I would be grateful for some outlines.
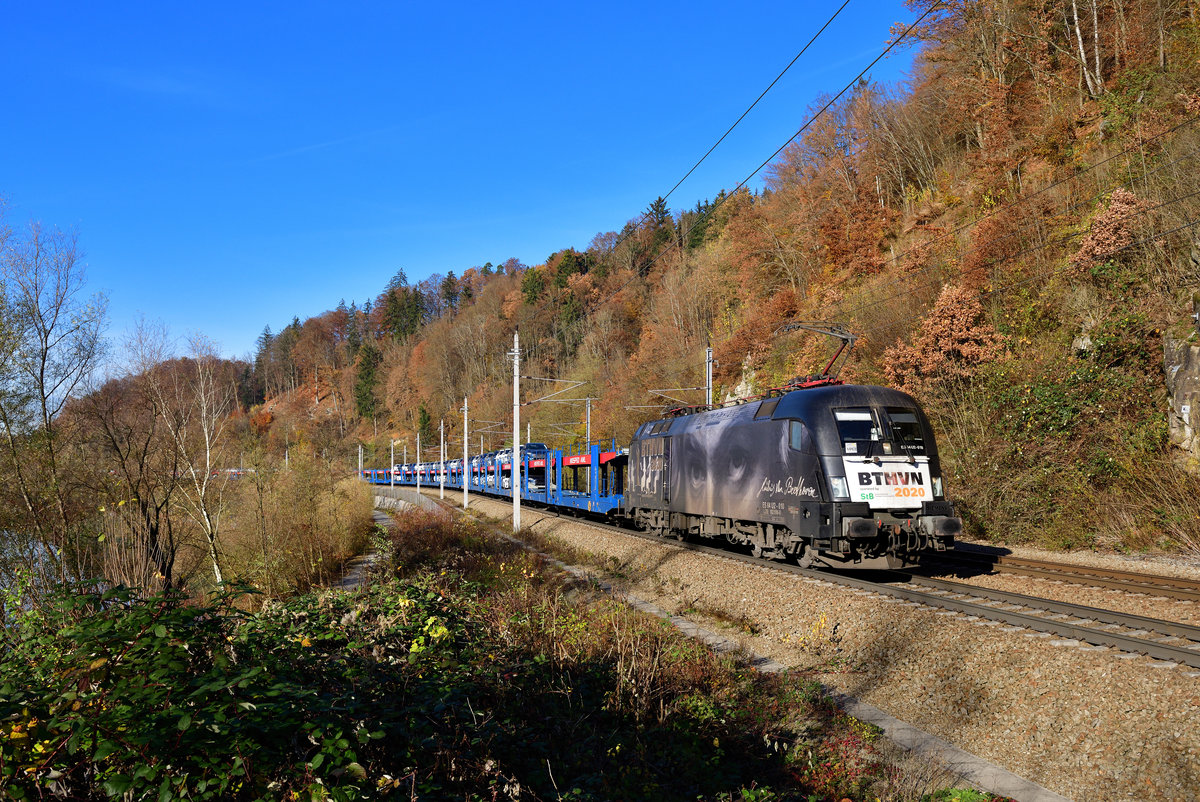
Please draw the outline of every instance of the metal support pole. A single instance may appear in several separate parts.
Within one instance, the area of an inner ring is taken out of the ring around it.
[[[710,346],[706,352],[706,405],[711,406],[713,402],[712,396],[713,384],[713,350]]]
[[[440,436],[439,459],[439,498],[444,500],[445,476],[446,463],[445,454],[444,419],[442,419],[439,428]]]
[[[395,483],[394,439],[390,440],[390,461],[388,469],[390,481],[390,487],[394,489]]]
[[[513,439],[510,486],[511,484],[513,507],[513,532],[519,532],[521,525],[521,517],[519,483],[520,425],[520,393],[519,389],[520,369],[519,332],[514,331],[514,344],[512,353],[513,361]]]
[[[415,459],[416,469],[416,493],[420,493],[421,476],[420,472],[421,464],[421,460],[420,456],[421,452],[420,441],[420,432],[418,431],[416,435],[416,454]]]
[[[358,446],[358,473],[360,480],[363,476],[363,448],[361,442]]]
[[[470,474],[468,459],[468,398],[464,396],[463,417],[464,428],[463,443],[463,455],[462,470],[463,492],[463,507],[465,511],[469,505],[468,490],[469,486]]]
[[[589,397],[585,399],[586,407],[586,440],[589,445],[591,441],[591,398]]]

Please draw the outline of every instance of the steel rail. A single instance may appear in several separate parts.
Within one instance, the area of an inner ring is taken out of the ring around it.
[[[744,554],[585,520],[572,519],[602,530],[636,537],[660,544],[769,569],[885,595],[927,606],[966,614],[1032,630],[1152,658],[1200,668],[1200,650],[1160,643],[1126,634],[1105,631],[1070,622],[1054,621],[1034,614],[995,609],[992,605],[947,598],[940,594],[908,589],[884,582],[876,582],[838,573],[755,558]],[[952,583],[945,584],[971,589],[954,591],[996,601],[1006,601],[1005,594],[1015,605],[1018,598],[1037,601],[1040,608],[1056,607],[1054,611],[1074,616],[1082,621],[1099,620],[1091,614],[1102,614],[1107,618],[1123,618],[1147,629],[1153,623],[1155,633],[1187,626],[1179,624],[1059,602]],[[1200,628],[1188,628],[1199,638]],[[556,512],[538,510],[558,517]]]
[[[1011,592],[994,590],[961,583],[908,575],[904,582],[915,585],[938,588],[947,592],[979,597],[1014,605],[1021,605],[1031,609],[1073,616],[1085,621],[1091,621],[1109,625],[1118,625],[1137,630],[1142,629],[1196,642],[1200,649],[1200,627],[1169,621],[1058,601]]]
[[[1200,649],[1170,645],[1124,633],[1110,632],[1083,625],[1087,621],[1101,621],[1100,615],[1109,620],[1101,623],[1170,634],[1172,638],[1191,639],[1189,635],[1174,632],[1185,631],[1200,639],[1200,628],[1138,616],[928,578],[902,574],[904,583],[926,583],[937,588],[940,593],[908,589],[892,583],[873,581],[827,570],[806,568],[668,537],[664,537],[566,514],[556,510],[539,506],[537,511],[547,516],[566,519],[607,532],[631,536],[661,545],[742,563],[766,570],[774,570],[814,580],[893,597],[927,607],[942,609],[1082,642],[1200,669]],[[1077,622],[1054,621],[1034,614],[995,608],[996,601],[1026,607],[1025,601],[1037,602],[1035,608],[1077,617]],[[946,592],[988,599],[989,604],[946,598]]]
[[[1181,578],[1083,566],[999,555],[995,556],[957,552],[952,555],[938,556],[939,561],[989,566],[998,572],[1041,578],[1055,579],[1071,583],[1165,597],[1188,601],[1200,601],[1200,581]]]

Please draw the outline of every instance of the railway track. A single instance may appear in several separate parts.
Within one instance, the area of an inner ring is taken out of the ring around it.
[[[1182,578],[1098,568],[1002,555],[993,555],[957,550],[953,554],[921,564],[926,567],[961,566],[990,568],[992,572],[1013,574],[1123,591],[1186,601],[1200,601],[1200,581]]]
[[[725,549],[671,539],[571,516],[573,522],[607,532],[640,538],[652,542],[807,578],[892,598],[916,606],[925,606],[967,616],[967,620],[1004,628],[1011,632],[1026,630],[1033,635],[1063,638],[1063,645],[1089,645],[1147,657],[1157,661],[1200,669],[1200,627],[991,589],[899,572],[880,572],[875,579],[761,559]],[[538,511],[554,517],[568,517],[546,510]]]
[[[1010,632],[1026,630],[1029,634],[1062,638],[1062,645],[1088,645],[1112,649],[1132,655],[1143,655],[1166,665],[1177,664],[1200,670],[1200,627],[992,589],[902,572],[877,572],[870,578],[827,570],[813,569],[751,556],[726,549],[663,537],[538,507],[538,513],[609,533],[639,538],[656,544],[702,553],[716,558],[734,561],[891,598],[913,606],[924,606],[966,616],[968,621],[1004,628]],[[1136,574],[1095,570],[1095,574],[1124,573],[1139,580],[1160,579]],[[1094,569],[1082,569],[1081,581]],[[1184,585],[1189,581],[1161,577]]]

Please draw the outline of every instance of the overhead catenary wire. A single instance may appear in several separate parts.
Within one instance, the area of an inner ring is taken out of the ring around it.
[[[711,217],[726,201],[737,193],[772,160],[824,115],[845,93],[858,84],[871,69],[894,49],[922,22],[931,14],[944,5],[944,0],[938,0],[896,37],[864,68],[835,95],[813,114],[770,155],[755,168],[727,194],[719,198],[682,233],[677,242],[680,249],[697,225]],[[630,278],[604,297],[593,301],[589,306],[589,312],[604,303],[612,301],[638,278],[644,275],[667,253],[673,249],[665,248],[644,267],[634,270]],[[627,234],[613,248],[628,238]]]
[[[841,4],[770,83],[717,140],[674,185],[666,194],[661,196],[665,202],[682,185],[737,127],[774,87],[811,46],[829,27],[846,7],[851,0],[844,0]],[[638,219],[608,250],[613,251],[631,237],[637,231],[638,227],[649,215],[648,211],[641,215]],[[612,293],[613,297],[631,283],[632,279]]]
[[[737,119],[706,152],[666,194],[661,196],[664,201],[672,195],[716,149],[779,81],[817,39],[833,22],[851,0],[846,0],[838,8],[783,69]],[[633,225],[628,228],[608,250],[613,251],[637,232],[639,226],[649,217],[649,211],[642,214]],[[610,300],[629,285],[637,275],[639,271],[635,271],[635,276],[612,293],[606,300]],[[715,210],[724,200],[720,200],[709,211]],[[654,261],[646,269],[653,265]],[[757,169],[761,170],[761,166]]]
[[[835,20],[851,1],[845,0],[791,60],[759,95],[718,139],[676,183],[673,187],[660,197],[665,201],[684,183],[733,131],[804,54],[808,49]],[[632,225],[617,240],[608,250],[614,250],[630,238],[650,215],[648,211],[642,213]]]
[[[1060,186],[1078,179],[1115,160],[1132,154],[1149,144],[1173,135],[1200,120],[1200,116],[1193,116],[1152,137],[1142,139],[1122,150],[1018,199],[979,218],[969,221],[934,239],[885,260],[882,264],[894,263],[908,255],[1022,205]],[[942,282],[938,279],[913,285],[912,276],[931,273],[938,265],[930,265],[876,287],[875,291],[904,283],[907,290],[855,306],[848,314],[855,317],[870,309],[911,295],[918,290],[928,289]],[[1196,156],[1200,148],[1195,148],[1176,158],[1118,184],[1114,184],[1091,196],[1059,210],[1060,215],[1095,201],[1116,189],[1136,183]],[[1085,235],[1087,231],[1080,231],[1026,248],[958,274],[959,278],[987,270],[1047,248],[1066,244]],[[1194,192],[1167,200],[1154,206],[1121,218],[1117,222],[1144,215],[1189,199],[1200,193]],[[997,294],[1041,278],[1049,278],[1070,269],[1068,265],[1055,270],[1042,272],[1028,279],[990,290],[991,294]],[[1114,251],[1114,255],[1141,244],[1154,241],[1194,226],[1198,222],[1194,221]],[[826,307],[819,314],[842,313],[851,301],[840,300]],[[1027,231],[1027,226],[1018,231],[1012,232],[999,240],[1005,242]],[[963,256],[977,253],[981,250],[977,247],[966,251]],[[848,284],[848,280],[833,285],[834,289]],[[877,331],[878,327],[861,330],[865,333]]]
[[[1193,116],[1154,136],[1139,140],[1124,149],[1001,207],[995,209],[979,218],[967,222],[927,242],[890,257],[881,264],[894,263],[907,256],[1029,202],[1063,185],[1079,179],[1116,160],[1134,153],[1148,145],[1173,135],[1200,120],[1200,116]],[[693,230],[729,198],[741,189],[764,167],[790,144],[869,70],[889,50],[885,50],[850,84],[824,106],[788,140],[731,191],[696,220],[680,237],[676,244],[686,240]],[[1196,149],[1141,175],[1111,186],[1087,199],[1077,202],[1059,212],[1064,213],[1096,200],[1116,188],[1129,185],[1195,156],[1200,149]],[[1080,236],[1083,232],[1026,249],[962,274],[969,275],[977,270],[986,269],[1056,244],[1062,244]],[[856,307],[851,314],[857,315],[864,310],[911,294],[918,288],[928,288],[938,281],[918,285],[900,293]],[[633,280],[649,271],[670,249],[664,249],[648,265],[602,300],[610,301],[631,284]],[[907,28],[888,48],[893,47],[930,13],[938,8],[939,2]],[[885,287],[911,282],[912,273],[881,286]],[[1147,212],[1188,199],[1189,195],[1160,204]],[[845,308],[847,301],[840,301],[830,307],[839,311]],[[917,274],[927,273],[935,268],[931,266],[920,269]],[[1006,241],[1022,232],[1013,232],[1000,241]],[[835,284],[834,288],[845,286],[848,280]],[[969,253],[978,252],[973,248]]]
[[[1200,117],[1192,117],[1154,136],[1139,140],[1125,149],[1053,182],[1030,194],[1022,196],[1013,202],[997,208],[977,219],[969,221],[929,241],[888,258],[883,264],[893,263],[998,215],[1005,214],[1063,185],[1080,179],[1101,167],[1173,134],[1197,121]],[[682,249],[682,244],[695,229],[706,220],[730,197],[737,193],[756,175],[821,116],[873,66],[929,14],[941,6],[940,2],[933,6],[906,30],[848,86],[836,95],[782,145],[756,168],[728,194],[721,198],[693,222],[677,240],[677,245]],[[989,262],[961,275],[966,276],[1018,259],[1030,253],[1065,244],[1087,232],[1080,232],[1024,249]],[[1174,160],[1126,181],[1109,187],[1099,193],[1056,212],[1062,214],[1089,203],[1119,187],[1131,184],[1193,157],[1197,151],[1192,151]],[[666,248],[613,291],[588,305],[593,307],[612,300],[639,277],[644,275],[673,248]],[[856,307],[853,313],[857,314],[886,302],[907,296],[919,288],[935,285],[941,280],[920,285]],[[1113,253],[1119,253],[1141,244],[1154,241],[1194,226],[1197,222],[1193,220],[1183,225],[1130,244]],[[1055,275],[1069,269],[1068,265],[1062,268],[1042,273],[1029,279],[995,287],[992,292],[1002,292],[1037,279]],[[1186,200],[1196,193],[1171,199],[1137,214],[1143,215]],[[671,191],[675,190],[702,163],[703,157]],[[882,286],[887,287],[900,282],[911,282],[911,274]],[[1024,227],[1019,231],[1010,233],[1005,239],[1016,238],[1030,229]],[[847,299],[836,303],[832,308],[843,309],[850,303]],[[925,273],[937,268],[932,266],[919,271]],[[848,283],[848,279],[834,286],[841,286]],[[975,249],[967,253],[979,252]]]
[[[663,197],[664,201],[668,199],[677,190],[729,135],[737,126],[776,84],[817,39],[833,22],[845,7],[849,4],[850,0],[845,0],[842,4],[816,33],[808,41],[788,64],[714,144]]]
[[[827,112],[829,108],[847,92],[859,83],[870,70],[902,41],[927,17],[944,4],[944,0],[938,0],[898,36],[874,59],[836,94],[831,98],[794,133],[768,157],[754,169],[728,193],[716,201],[683,232],[676,243],[682,250],[682,242],[688,238],[697,225],[706,220],[730,198],[737,194],[743,188],[769,163]],[[644,268],[634,271],[634,275],[605,298],[594,303],[593,307],[602,302],[611,301],[637,278],[645,274],[667,253],[673,249],[665,248]]]
[[[1130,155],[1149,144],[1175,134],[1182,129],[1199,121],[1200,116],[1193,116],[1154,136],[1139,140],[1126,148],[1046,186],[1009,204],[998,208],[979,218],[967,222],[929,241],[888,258],[882,264],[894,263],[917,250],[922,250],[936,243],[1028,202],[1062,185],[1074,181],[1119,158]],[[853,81],[827,103],[791,137],[728,194],[715,203],[680,236],[679,242],[685,241],[694,229],[726,201],[742,188],[760,171],[825,112],[892,48],[925,18],[943,3],[938,2],[910,26]],[[1133,183],[1195,155],[1198,149],[1121,184],[1115,185],[1088,199],[1074,204],[1063,211],[1069,211],[1098,198],[1118,187]],[[634,279],[648,271],[669,249],[664,249],[644,268],[619,287],[604,300],[609,301],[631,284]],[[911,276],[888,282],[887,286],[909,281]],[[890,300],[910,294],[912,290],[885,299]],[[838,302],[836,308],[843,309],[845,302]],[[844,286],[848,280],[833,286]],[[932,268],[924,268],[920,272],[927,272]],[[1013,256],[1022,255],[1029,249]]]

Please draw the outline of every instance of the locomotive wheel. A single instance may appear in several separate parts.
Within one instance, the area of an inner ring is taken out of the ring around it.
[[[752,556],[758,559],[782,560],[786,559],[786,552],[781,548],[764,548],[758,545],[752,546]]]

